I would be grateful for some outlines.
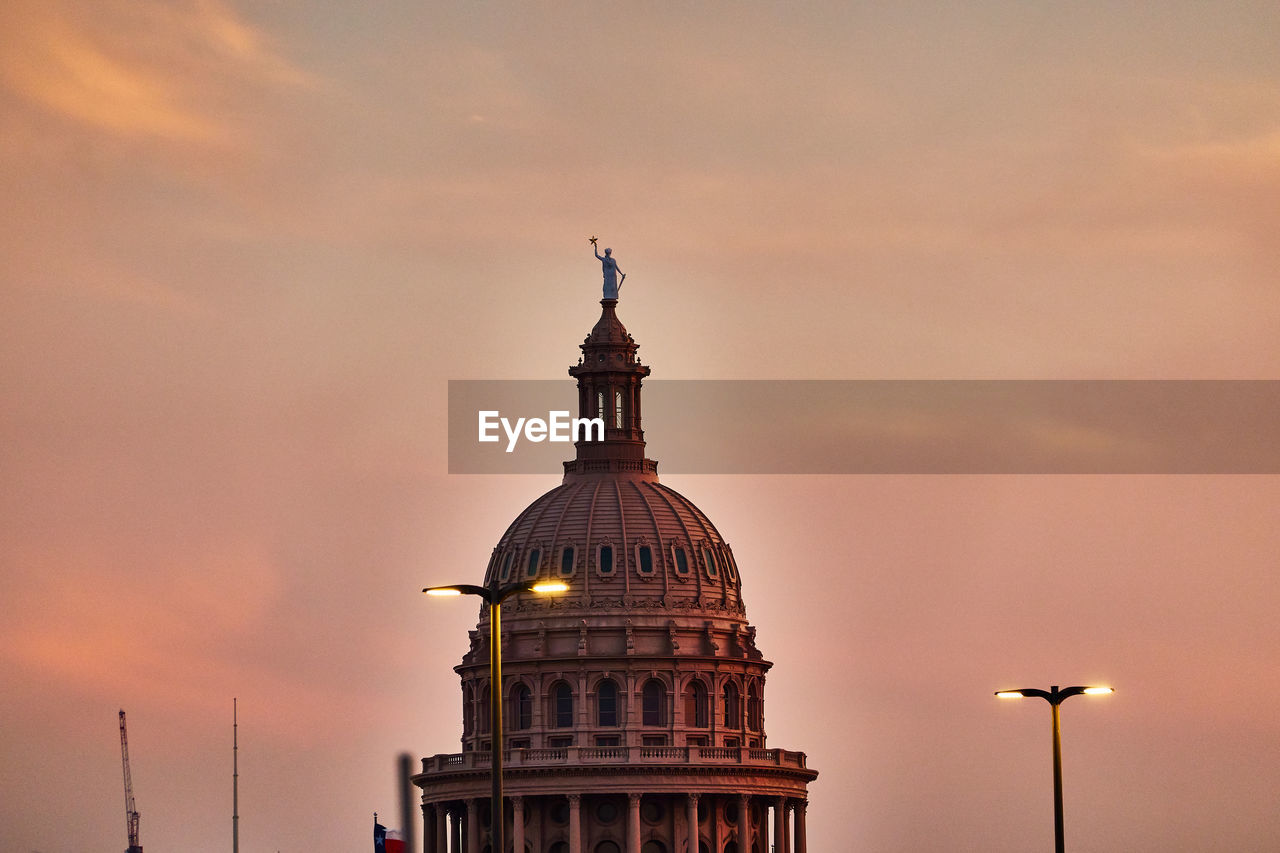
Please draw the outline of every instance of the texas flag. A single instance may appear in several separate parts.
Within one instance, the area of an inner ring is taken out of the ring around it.
[[[398,831],[389,830],[379,823],[375,822],[374,833],[375,853],[406,853],[405,843]]]

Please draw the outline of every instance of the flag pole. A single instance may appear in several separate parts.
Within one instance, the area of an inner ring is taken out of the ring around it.
[[[238,714],[237,699],[233,697],[233,853],[238,853],[238,771]]]

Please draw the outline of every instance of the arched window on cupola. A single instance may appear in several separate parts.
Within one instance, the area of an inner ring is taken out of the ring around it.
[[[616,683],[611,679],[603,679],[597,688],[597,725],[601,727],[615,727],[619,725],[618,702],[619,689]]]
[[[747,696],[747,720],[749,729],[753,731],[760,731],[762,727],[762,702],[759,693],[759,688],[757,683],[753,681],[748,687]]]
[[[474,694],[471,684],[464,684],[462,689],[463,701],[463,737],[471,735],[474,730],[473,725],[475,709]]]
[[[476,706],[477,722],[477,729],[480,734],[487,734],[490,729],[490,689],[487,684],[480,689],[480,700]]]
[[[741,722],[740,695],[735,682],[730,681],[725,684],[723,691],[724,727],[728,729],[741,729]]]
[[[709,726],[708,701],[708,692],[704,683],[699,679],[695,678],[690,681],[685,695],[685,725],[697,728],[705,728]]]
[[[603,390],[599,390],[597,393],[596,409],[595,416],[604,419],[606,410],[605,407],[605,395]]]
[[[553,728],[568,728],[573,726],[573,695],[571,687],[568,683],[562,681],[554,685],[551,692],[551,719]]]
[[[513,730],[525,730],[532,727],[532,693],[527,685],[519,682],[512,691],[511,722]]]
[[[622,429],[624,420],[623,395],[622,390],[614,390],[614,425],[615,429]]]
[[[649,679],[642,688],[642,726],[666,726],[666,689],[662,682],[656,679]]]

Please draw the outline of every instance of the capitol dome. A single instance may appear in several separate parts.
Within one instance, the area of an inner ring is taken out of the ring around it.
[[[501,681],[496,698],[490,681],[489,612],[485,606],[457,671],[462,687],[462,752],[427,757],[413,783],[421,788],[428,853],[493,853],[486,844],[493,818],[486,797],[492,758],[491,705],[498,700],[506,780],[506,853],[759,853],[771,837],[777,853],[805,853],[806,785],[816,777],[802,752],[766,748],[764,679],[771,665],[755,647],[755,629],[747,623],[735,555],[713,523],[691,500],[658,481],[657,463],[645,456],[640,385],[651,370],[638,360],[638,346],[616,315],[616,299],[603,299],[601,316],[581,346],[582,356],[568,371],[578,382],[578,417],[603,421],[604,432],[575,442],[575,458],[564,463],[564,480],[520,512],[497,541],[485,568],[485,589],[512,592],[500,605]],[[551,596],[513,589],[517,584],[563,580],[568,590]]]
[[[635,610],[703,611],[721,618],[744,616],[733,553],[709,518],[687,498],[651,477],[621,477],[617,478],[573,478],[538,498],[516,517],[494,549],[484,583],[556,579],[567,582],[570,590],[552,599],[527,597],[528,612],[535,612],[542,606],[565,608],[587,607],[594,611]]]

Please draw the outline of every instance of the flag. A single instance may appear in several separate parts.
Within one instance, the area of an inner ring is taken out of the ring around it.
[[[400,832],[388,829],[379,823],[375,822],[374,835],[375,853],[406,853],[405,843]]]

